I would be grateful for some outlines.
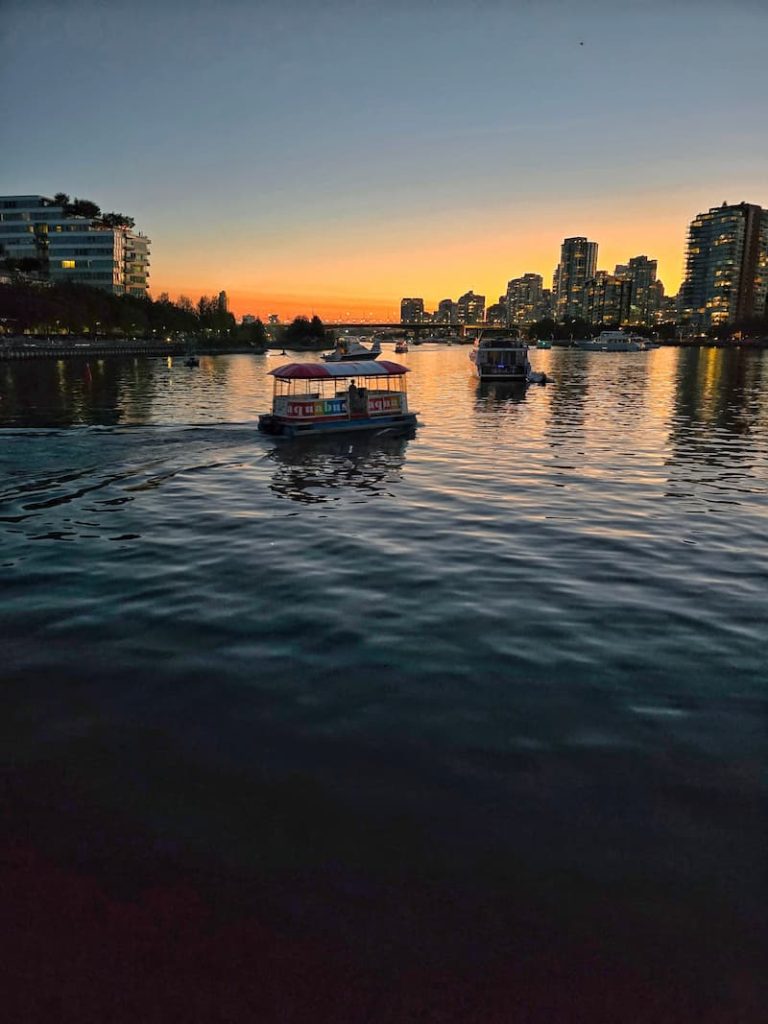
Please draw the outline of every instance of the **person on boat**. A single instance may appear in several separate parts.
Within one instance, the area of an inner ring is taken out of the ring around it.
[[[349,404],[350,414],[359,413],[364,407],[365,397],[365,388],[358,388],[353,380],[349,387]]]

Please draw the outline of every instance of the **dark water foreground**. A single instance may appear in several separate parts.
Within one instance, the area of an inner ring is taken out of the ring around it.
[[[766,628],[768,617],[768,356],[708,350],[618,354],[553,351],[534,354],[556,383],[527,393],[475,383],[464,348],[411,352],[411,397],[423,423],[416,436],[280,445],[256,435],[253,421],[268,399],[265,372],[279,357],[203,358],[199,371],[153,359],[0,366],[0,536],[2,663],[3,908],[7,1018],[16,1021],[457,1021],[758,1021],[764,1010]]]

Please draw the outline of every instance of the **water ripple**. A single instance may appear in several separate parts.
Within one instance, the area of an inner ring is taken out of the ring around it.
[[[581,878],[649,878],[677,895],[704,891],[748,916],[754,912],[763,787],[757,767],[764,755],[768,476],[768,358],[758,353],[665,350],[625,355],[549,350],[531,354],[555,383],[523,392],[476,383],[464,348],[421,348],[409,354],[411,397],[422,423],[413,438],[367,438],[281,444],[258,436],[253,419],[268,401],[267,357],[203,358],[199,374],[181,374],[161,361],[104,361],[90,386],[73,365],[51,374],[40,364],[35,410],[24,410],[24,368],[4,374],[0,452],[0,533],[3,555],[2,621],[9,651],[5,720],[16,723],[7,748],[15,760],[70,765],[77,735],[95,759],[116,757],[132,779],[100,799],[120,805],[138,779],[153,793],[135,730],[154,735],[210,779],[213,794],[222,763],[249,780],[301,776],[366,822],[381,813],[413,822],[450,861],[495,854],[497,862],[578,871]],[[216,839],[228,857],[251,856],[257,829],[226,844],[212,806],[173,789],[163,815],[147,797],[151,828]],[[355,857],[326,836],[329,861]],[[231,819],[232,835],[249,820],[247,809]]]

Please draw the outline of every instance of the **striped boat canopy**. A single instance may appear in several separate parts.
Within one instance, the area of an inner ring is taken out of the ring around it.
[[[402,375],[409,372],[407,367],[387,360],[344,361],[325,363],[292,363],[281,366],[269,371],[270,374],[279,379],[319,379],[332,378],[388,376]]]

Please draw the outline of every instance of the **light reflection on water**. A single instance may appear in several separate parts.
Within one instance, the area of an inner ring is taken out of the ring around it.
[[[0,365],[0,528],[7,685],[3,697],[7,771],[25,781],[26,765],[63,773],[108,816],[128,804],[142,827],[235,865],[264,864],[282,914],[300,913],[280,897],[285,862],[312,878],[315,896],[301,910],[302,927],[322,928],[336,915],[354,937],[361,926],[338,886],[402,886],[427,871],[435,885],[496,906],[488,921],[521,901],[515,877],[538,893],[569,878],[621,906],[627,944],[637,923],[632,893],[644,892],[662,955],[709,963],[694,941],[702,920],[723,932],[716,950],[720,973],[751,971],[745,943],[760,905],[764,735],[768,472],[768,355],[714,350],[581,353],[556,348],[531,354],[554,383],[524,390],[474,380],[465,347],[412,350],[409,399],[421,422],[414,438],[353,438],[284,444],[257,435],[255,419],[269,404],[268,370],[286,357],[202,357],[199,371],[156,359]],[[272,811],[261,796],[288,779],[303,779],[334,825],[311,825],[315,856],[293,837],[307,806]],[[406,931],[457,944],[473,912],[455,905],[440,924],[418,907]],[[402,922],[371,894],[379,933],[370,949],[403,937]],[[367,835],[400,837],[385,867]],[[565,923],[544,896],[538,911],[557,929]],[[482,927],[472,953],[482,958]]]

